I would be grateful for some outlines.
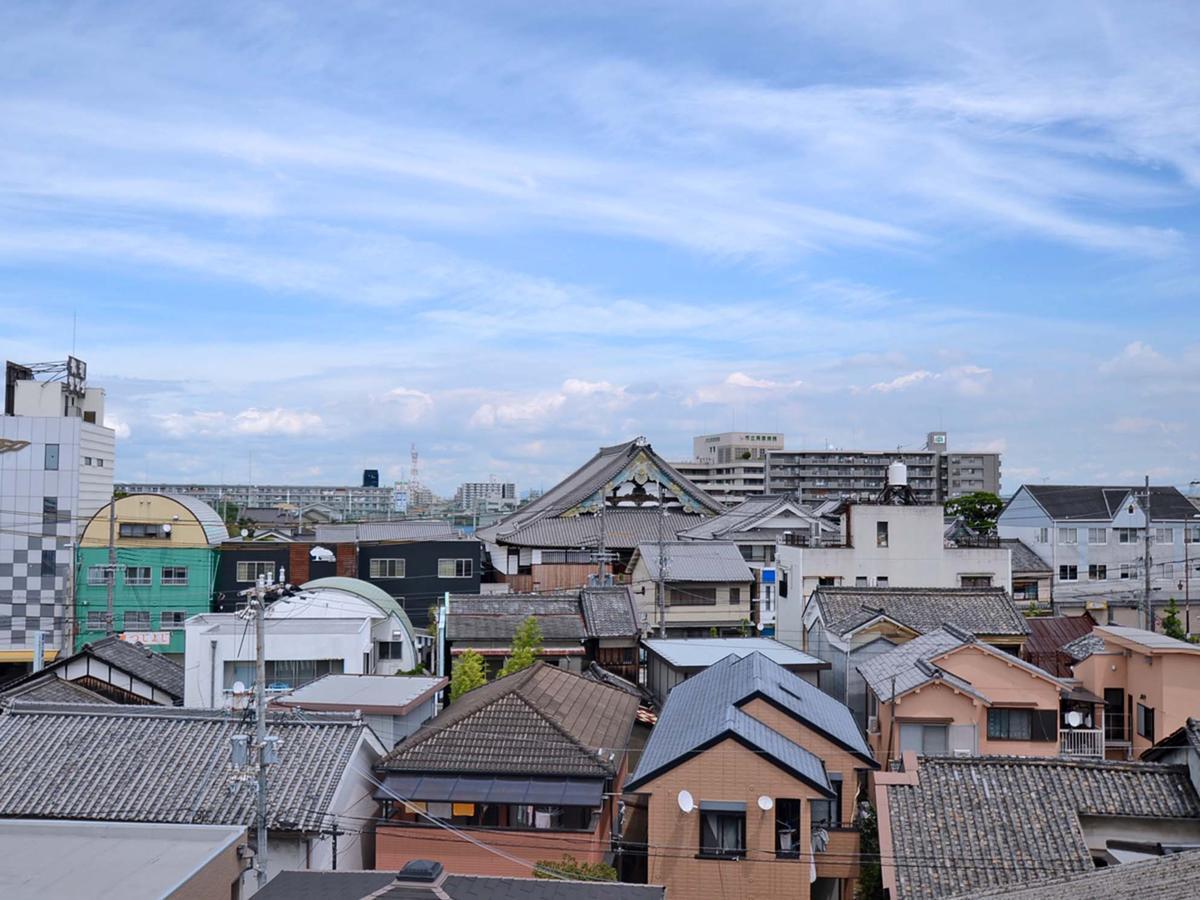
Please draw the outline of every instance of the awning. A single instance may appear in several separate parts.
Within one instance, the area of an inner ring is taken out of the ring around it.
[[[700,805],[701,812],[709,811],[716,812],[743,812],[747,809],[745,802],[727,801],[709,801],[701,800]]]
[[[597,807],[601,805],[604,782],[598,779],[563,779],[509,778],[481,776],[446,776],[405,773],[387,773],[383,786],[375,791],[374,798],[378,800],[412,800],[442,802],[462,802]]]
[[[1106,703],[1104,699],[1089,691],[1081,687],[1075,687],[1067,691],[1064,696],[1067,700],[1084,703],[1097,704],[1101,704]]]

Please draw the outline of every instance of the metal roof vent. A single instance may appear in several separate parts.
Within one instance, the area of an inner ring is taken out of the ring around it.
[[[440,862],[429,860],[412,860],[406,864],[397,876],[396,882],[400,883],[421,884],[432,884],[439,883],[444,875],[444,867]]]

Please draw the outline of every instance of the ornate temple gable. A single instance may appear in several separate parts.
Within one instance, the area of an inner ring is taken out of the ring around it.
[[[598,513],[602,500],[610,508],[664,507],[706,516],[710,510],[663,470],[644,449],[640,449],[620,472],[585,499],[562,513],[562,518]]]

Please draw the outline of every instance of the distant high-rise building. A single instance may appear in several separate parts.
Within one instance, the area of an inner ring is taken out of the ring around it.
[[[486,482],[467,482],[460,485],[455,494],[455,503],[458,508],[464,510],[477,510],[511,508],[517,505],[517,489],[515,483],[494,481]]]
[[[230,485],[173,483],[119,483],[115,488],[126,493],[165,493],[194,497],[218,509],[224,509],[227,503],[242,508],[291,508],[324,507],[338,519],[349,520],[387,516],[393,509],[393,487],[374,487],[315,485],[259,485],[236,484]]]
[[[739,504],[749,496],[765,493],[765,458],[770,451],[784,449],[784,436],[778,433],[762,432],[724,432],[699,436],[693,439],[693,459],[671,463],[675,468],[700,488],[725,505],[732,506]]]
[[[376,469],[367,469],[363,470],[362,487],[379,487],[379,471]]]
[[[48,657],[59,652],[71,653],[63,625],[72,618],[71,575],[78,536],[91,517],[111,500],[115,459],[115,431],[104,426],[104,390],[86,385],[86,364],[72,357],[64,363],[33,365],[7,364],[3,413],[0,419],[0,646],[0,680],[28,671],[33,660],[35,632],[43,632]]]

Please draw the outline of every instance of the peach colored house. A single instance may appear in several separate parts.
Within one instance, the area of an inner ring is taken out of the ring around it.
[[[1106,755],[1110,758],[1135,758],[1159,740],[1185,725],[1189,717],[1200,711],[1200,646],[1141,629],[1107,625],[1095,627],[1090,635],[1068,645],[1067,649],[1078,659],[1073,668],[1075,679],[1084,687],[1105,700],[1104,726]]]
[[[859,667],[868,689],[868,738],[877,758],[884,761],[899,759],[906,750],[925,756],[972,756],[985,755],[1102,757],[1099,698],[1080,692],[1065,681],[1009,653],[996,648],[949,624],[874,658]]]
[[[639,796],[646,821],[635,830],[645,834],[641,849],[647,856],[647,882],[666,886],[668,896],[694,900],[773,900],[777,898],[850,900],[858,874],[859,836],[856,811],[866,796],[866,775],[878,767],[847,707],[757,651],[742,658],[729,656],[673,688],[626,791]]]
[[[395,747],[376,767],[382,785],[374,794],[384,807],[376,832],[376,869],[400,869],[411,860],[436,860],[450,873],[523,877],[531,876],[533,862],[560,859],[568,853],[585,862],[613,861],[613,829],[639,699],[634,694],[541,662],[469,692]],[[450,835],[439,822],[475,838],[475,842]]]

